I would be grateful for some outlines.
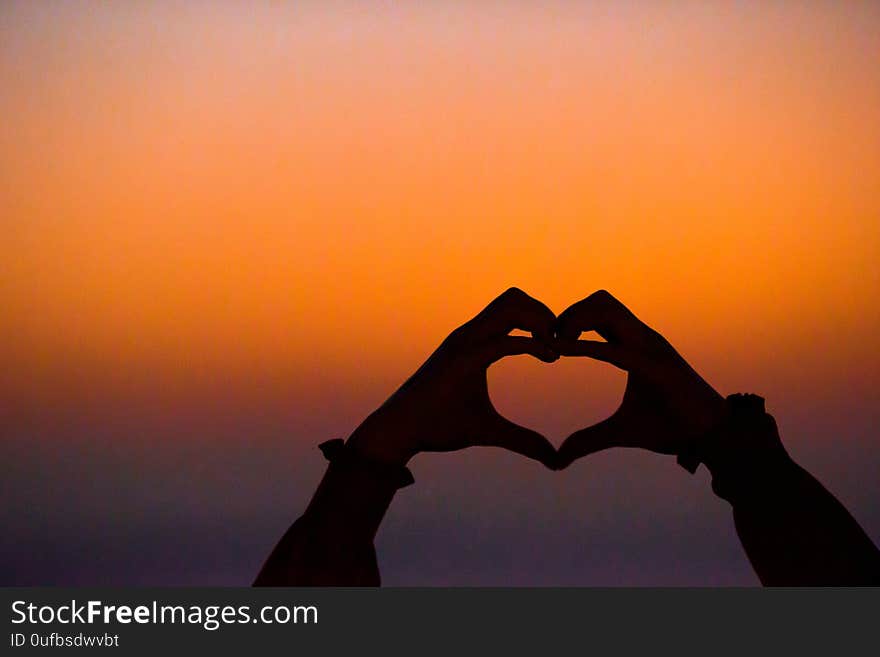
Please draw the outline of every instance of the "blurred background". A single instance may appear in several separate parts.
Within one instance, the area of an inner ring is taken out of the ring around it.
[[[1,584],[248,585],[277,538],[303,509],[325,467],[316,443],[347,435],[413,371],[447,334],[510,285],[519,286],[558,312],[598,288],[607,288],[667,337],[722,394],[747,390],[765,395],[790,452],[848,506],[875,542],[880,541],[880,453],[877,394],[880,359],[880,4],[873,2],[436,2],[258,2],[3,3],[0,9],[0,462]],[[558,474],[500,450],[474,449],[455,454],[418,456],[411,465],[418,484],[398,493],[377,539],[383,582],[389,585],[757,585],[736,538],[728,505],[712,495],[705,471],[690,477],[671,458],[621,449],[595,455]],[[570,359],[551,366],[518,356],[490,369],[490,391],[500,411],[560,442],[568,433],[614,412],[626,375],[602,363]]]

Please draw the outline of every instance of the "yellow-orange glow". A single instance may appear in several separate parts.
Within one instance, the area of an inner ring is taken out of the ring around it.
[[[91,10],[15,4],[0,11],[0,155],[2,343],[8,390],[34,398],[122,381],[189,387],[211,379],[260,380],[307,393],[316,378],[388,392],[452,329],[511,284],[522,287],[558,311],[600,286],[611,290],[669,338],[723,389],[766,376],[799,384],[811,395],[876,379],[880,256],[880,47],[876,4],[733,5],[580,3],[417,3],[408,8],[315,3],[285,7],[229,3],[198,11],[190,5],[114,3]],[[537,371],[537,364],[500,365],[499,373]]]

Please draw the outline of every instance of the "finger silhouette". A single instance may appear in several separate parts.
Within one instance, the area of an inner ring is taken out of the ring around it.
[[[479,349],[482,360],[487,366],[505,357],[528,354],[544,362],[550,363],[558,360],[559,354],[543,342],[536,339],[522,336],[510,336],[504,335],[485,342]]]
[[[560,314],[556,323],[556,335],[562,340],[576,340],[581,333],[587,331],[594,331],[610,342],[618,342],[637,331],[641,323],[623,304],[605,290],[599,290],[581,301],[571,306]]]
[[[533,336],[548,343],[552,341],[556,320],[556,316],[546,305],[515,287],[509,289],[493,301],[470,322],[475,337],[487,337],[507,335],[513,328],[531,332]]]
[[[626,351],[619,346],[611,343],[594,340],[560,339],[554,344],[560,356],[587,357],[606,362],[624,370],[628,369],[626,363]]]
[[[540,462],[549,468],[556,469],[557,460],[557,453],[555,447],[542,435],[535,431],[519,425],[505,418],[497,413],[483,435],[475,444],[481,446],[491,446],[503,448],[530,458]]]
[[[614,416],[596,424],[571,434],[560,447],[557,454],[556,465],[557,469],[564,469],[577,459],[599,451],[620,445],[621,430]]]

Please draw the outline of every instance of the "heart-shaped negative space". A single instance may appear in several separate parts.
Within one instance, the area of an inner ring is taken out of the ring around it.
[[[612,415],[620,405],[626,385],[626,373],[608,364],[586,358],[561,358],[553,363],[544,363],[528,355],[504,358],[488,369],[488,386],[490,398],[497,411],[513,422],[540,432],[552,443],[558,447],[566,437],[575,431],[596,423]]]

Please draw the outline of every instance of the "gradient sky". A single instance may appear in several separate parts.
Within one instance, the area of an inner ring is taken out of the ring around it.
[[[880,5],[872,2],[438,2],[162,3],[3,3],[0,9],[0,427],[4,462],[0,584],[248,584],[278,535],[303,508],[324,467],[316,443],[349,432],[423,361],[447,333],[512,284],[559,311],[598,288],[609,289],[668,338],[720,392],[751,391],[766,395],[790,452],[842,499],[876,542],[880,540],[880,451],[877,402],[880,339]],[[756,584],[736,538],[727,504],[713,497],[703,472],[691,478],[668,457],[625,451],[598,454],[558,475],[498,450],[471,450],[453,455],[422,455],[411,464],[418,484],[399,493],[378,537],[379,558],[386,584]],[[550,366],[516,357],[490,369],[490,391],[500,411],[559,442],[572,430],[607,416],[618,403],[626,377],[605,364],[576,360]]]

